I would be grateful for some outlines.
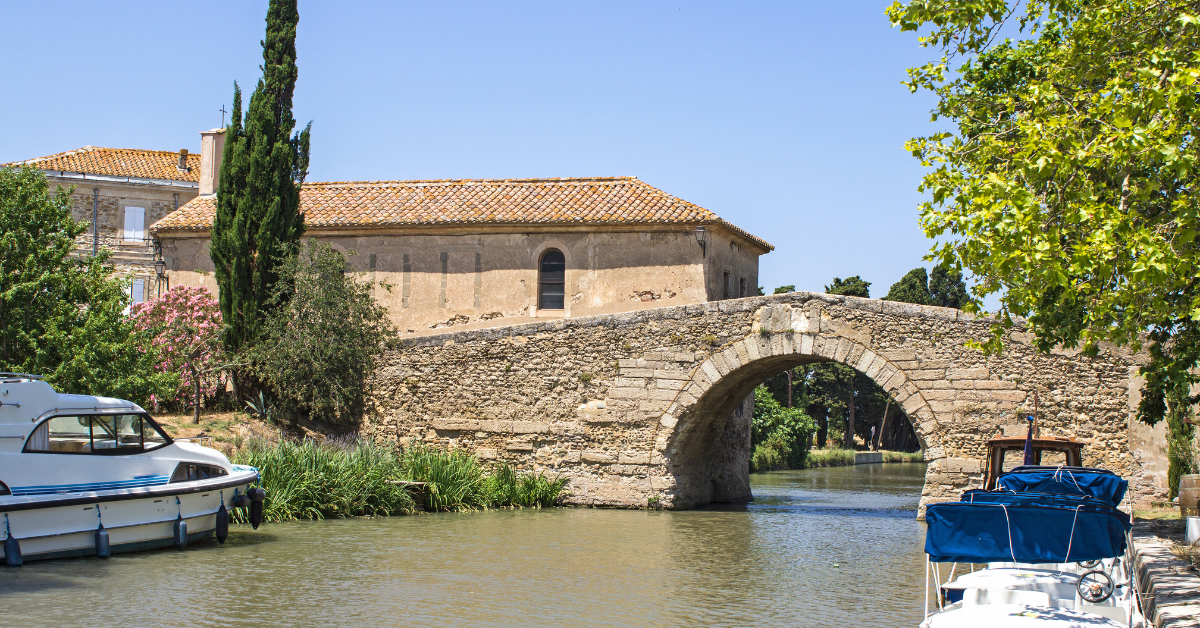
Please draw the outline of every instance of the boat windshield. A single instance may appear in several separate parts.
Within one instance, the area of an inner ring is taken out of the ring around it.
[[[101,414],[79,415],[53,416],[36,427],[26,443],[25,451],[41,453],[75,453],[120,454],[136,453],[156,449],[170,443],[170,439],[149,416],[142,414]]]

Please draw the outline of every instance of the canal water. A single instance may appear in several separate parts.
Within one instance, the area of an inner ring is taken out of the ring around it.
[[[91,559],[31,562],[19,569],[0,569],[0,625],[6,626],[474,626],[917,626],[922,616],[924,524],[914,520],[925,469],[922,464],[877,464],[752,475],[753,504],[683,512],[580,509],[519,510],[265,525],[256,532],[236,525],[225,546],[210,541],[179,552],[174,549]]]

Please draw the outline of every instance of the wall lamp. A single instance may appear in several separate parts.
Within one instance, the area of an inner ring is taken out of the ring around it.
[[[702,257],[706,257],[706,228],[702,225],[696,227],[695,232],[695,236],[698,243],[702,249]]]

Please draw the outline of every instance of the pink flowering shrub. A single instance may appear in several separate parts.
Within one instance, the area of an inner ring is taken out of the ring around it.
[[[178,374],[182,383],[172,399],[156,399],[182,408],[195,404],[197,412],[200,398],[211,397],[225,387],[226,375],[221,367],[224,358],[220,338],[223,323],[218,302],[206,288],[175,287],[160,297],[133,306],[131,313],[136,330],[148,332],[153,338],[152,342],[161,357],[157,370]]]

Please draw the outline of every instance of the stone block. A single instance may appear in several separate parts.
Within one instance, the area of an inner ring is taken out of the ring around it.
[[[889,349],[880,351],[880,354],[890,361],[905,361],[916,360],[916,350],[911,348],[904,348],[902,349]]]
[[[485,420],[480,422],[479,431],[493,433],[512,433],[512,421]]]
[[[689,383],[685,380],[665,379],[658,379],[655,386],[660,389],[681,390]]]
[[[999,380],[981,380],[973,382],[975,389],[982,390],[1007,390],[1016,389],[1016,383],[1011,381]]]
[[[521,441],[509,441],[506,446],[507,451],[522,452],[532,452],[534,449],[532,443]]]
[[[947,458],[942,461],[941,468],[948,473],[981,473],[983,464],[980,460],[975,459],[955,458]]]
[[[922,369],[920,370],[911,370],[906,373],[911,380],[936,380],[945,379],[946,373],[945,369]]]
[[[744,364],[737,350],[737,344],[736,344],[724,350],[721,354],[729,368],[732,370],[739,368]]]
[[[565,463],[578,464],[581,460],[581,451],[567,451],[562,456],[562,461]]]
[[[654,371],[654,377],[658,379],[685,380],[691,379],[689,372],[681,369],[660,369]]]
[[[856,365],[860,360],[862,355],[865,350],[865,347],[855,342],[852,341],[850,349],[844,361],[847,365]]]
[[[834,353],[833,359],[838,362],[845,363],[846,359],[850,352],[853,343],[848,339],[844,338],[840,338]]]
[[[496,449],[492,448],[480,448],[475,450],[475,454],[479,459],[488,460],[497,458],[498,454]]]
[[[800,354],[810,355],[813,353],[815,336],[809,333],[801,334],[800,345]]]
[[[742,339],[741,344],[742,344],[747,357],[747,362],[759,360],[760,356],[758,349],[758,344],[754,337]]]
[[[867,374],[876,361],[877,354],[868,349],[864,349],[855,364],[855,368],[861,372]]]
[[[748,364],[751,360],[749,354],[745,346],[745,340],[736,343],[731,347],[738,361],[741,365]]]
[[[996,401],[1005,401],[1022,402],[1026,400],[1028,394],[1024,391],[1018,390],[994,390],[987,392],[987,398]]]
[[[720,353],[713,353],[706,362],[713,365],[717,372],[718,376],[712,379],[714,382],[728,374],[733,369],[726,362],[722,354]]]
[[[902,407],[906,414],[913,415],[921,406],[925,405],[925,402],[919,394],[914,394],[903,402]]]
[[[646,387],[647,378],[619,376],[615,379],[614,386],[624,388],[642,388]]]
[[[513,433],[520,434],[547,433],[550,429],[550,424],[545,422],[523,421],[514,421],[512,425]]]
[[[477,420],[455,419],[435,419],[431,422],[433,429],[440,431],[479,431],[481,423]]]
[[[623,451],[618,454],[618,460],[619,464],[628,465],[646,465],[650,463],[650,452]]]
[[[619,399],[635,399],[640,398],[643,394],[644,389],[640,388],[635,388],[625,387],[623,388],[611,388],[608,393],[610,398]]]
[[[668,414],[663,414],[660,419],[659,423],[663,428],[670,429],[674,428],[678,421],[675,417]]]
[[[948,377],[957,380],[962,379],[967,380],[988,379],[990,376],[989,369],[985,367],[977,367],[975,368],[953,368],[948,373]],[[926,367],[923,361],[922,368]]]
[[[616,462],[616,460],[614,456],[607,452],[602,451],[584,450],[581,455],[581,459],[583,463],[602,464],[612,464]]]

